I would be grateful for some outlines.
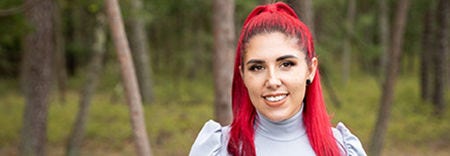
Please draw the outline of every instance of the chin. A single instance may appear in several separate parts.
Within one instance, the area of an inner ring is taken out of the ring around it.
[[[267,116],[265,117],[274,122],[279,122],[287,119],[287,116],[283,115],[269,115],[271,116]]]

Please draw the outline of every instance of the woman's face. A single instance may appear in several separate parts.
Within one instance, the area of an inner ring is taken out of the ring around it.
[[[247,88],[252,103],[257,111],[272,121],[278,122],[288,119],[297,113],[300,109],[305,95],[306,83],[307,79],[313,80],[314,75],[317,65],[317,59],[313,58],[309,66],[305,58],[305,52],[300,50],[298,44],[298,39],[294,38],[288,37],[282,33],[276,32],[257,34],[251,38],[246,46],[246,50],[241,67],[241,75]]]

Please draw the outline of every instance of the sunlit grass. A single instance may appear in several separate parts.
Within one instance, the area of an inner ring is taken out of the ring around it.
[[[333,118],[332,122],[335,124],[338,122],[343,122],[354,134],[358,136],[365,146],[367,144],[370,138],[369,133],[370,135],[375,120],[376,112],[378,109],[379,98],[380,92],[377,82],[372,78],[368,76],[361,76],[359,77],[353,77],[351,82],[346,85],[332,85],[335,87],[334,89],[341,103],[341,107],[337,108],[329,99],[329,98],[325,92],[324,95],[327,103],[327,107],[330,114]]]
[[[20,130],[22,123],[23,115],[22,113],[24,109],[23,106],[24,101],[23,98],[19,95],[20,94],[7,92],[1,95],[0,110],[0,147],[5,146],[13,146],[19,144]]]
[[[394,101],[391,107],[392,109],[385,141],[385,153],[403,151],[399,149],[414,149],[415,155],[426,155],[436,149],[445,149],[445,144],[450,143],[450,137],[448,133],[450,129],[450,121],[449,108],[447,107],[446,115],[440,119],[433,116],[433,105],[420,99],[418,77],[402,76],[398,80],[395,89]],[[368,76],[360,75],[352,78],[351,84],[346,86],[340,85],[335,85],[335,89],[342,103],[342,107],[338,108],[331,103],[328,96],[325,96],[328,104],[328,109],[333,118],[333,123],[344,122],[349,129],[361,140],[365,148],[368,149],[376,118],[378,114],[381,91],[380,84],[373,78]],[[448,91],[445,100],[450,101]]]
[[[212,82],[208,77],[200,80],[191,80],[171,78],[157,78],[155,82],[155,99],[153,103],[144,105],[145,121],[153,152],[157,155],[187,155],[198,132],[206,121],[213,118],[213,94]],[[399,149],[415,149],[415,153],[432,154],[434,149],[443,149],[449,142],[450,119],[448,109],[446,116],[441,119],[436,119],[432,112],[432,104],[420,100],[418,89],[418,81],[415,77],[402,76],[398,80],[394,102],[392,106],[392,111],[385,146],[385,153],[399,152]],[[120,85],[115,83],[113,78],[107,82],[101,82],[100,87],[93,98],[88,116],[82,154],[87,155],[107,154],[120,155],[134,155],[133,139],[128,109]],[[379,84],[373,77],[365,75],[352,76],[352,81],[346,85],[333,85],[342,105],[340,109],[330,102],[327,94],[325,94],[328,110],[333,117],[332,123],[343,122],[356,135],[360,138],[367,149],[379,106],[379,97],[381,93]],[[48,141],[49,155],[62,155],[72,128],[78,108],[79,96],[77,90],[69,90],[66,103],[61,103],[58,99],[56,93],[51,94],[48,121]],[[15,155],[20,138],[24,100],[17,89],[10,90],[8,85],[0,86],[5,93],[0,95],[0,126],[0,154]],[[448,92],[446,96],[447,104],[450,99]]]

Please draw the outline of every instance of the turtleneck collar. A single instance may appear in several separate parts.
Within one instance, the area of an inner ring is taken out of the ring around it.
[[[288,119],[278,122],[274,122],[270,120],[263,115],[258,112],[257,111],[258,117],[256,123],[256,133],[257,133],[272,140],[281,141],[289,141],[294,140],[306,134],[306,129],[303,123],[303,118],[302,114],[303,108],[303,103],[302,106],[300,110],[295,115]]]

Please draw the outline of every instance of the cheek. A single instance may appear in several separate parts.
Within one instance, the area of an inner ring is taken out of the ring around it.
[[[286,84],[287,89],[294,93],[298,94],[299,93],[303,93],[305,91],[306,87],[306,82],[303,81],[307,81],[302,78],[294,78],[287,80],[285,84]]]
[[[260,104],[260,97],[262,94],[263,89],[264,91],[264,82],[261,78],[261,76],[249,74],[247,74],[244,79],[244,83],[248,91],[249,97],[254,107],[259,108]]]
[[[259,87],[263,86],[263,84],[265,81],[266,74],[264,72],[262,73],[257,73],[251,72],[247,70],[245,71],[244,72],[242,78],[244,82],[244,85],[248,88],[252,88]]]
[[[293,70],[295,71],[283,73],[281,77],[280,77],[284,83],[285,85],[290,86],[297,86],[301,85],[302,86],[306,85],[306,83],[307,75],[306,70]]]
[[[284,75],[282,80],[284,85],[289,91],[297,96],[303,96],[306,88],[306,73],[304,72],[293,72],[291,73],[287,73]]]
[[[248,74],[244,77],[243,81],[244,79],[244,84],[246,87],[250,95],[251,94],[255,94],[262,89],[261,87],[262,85],[260,81],[261,81],[257,76],[253,76],[253,75]]]

